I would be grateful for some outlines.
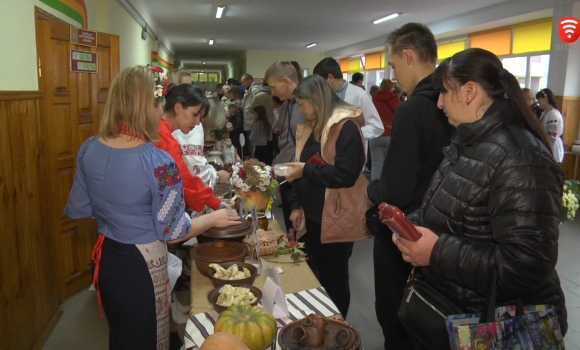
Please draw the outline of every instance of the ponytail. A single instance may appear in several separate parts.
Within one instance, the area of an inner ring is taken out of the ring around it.
[[[523,92],[516,77],[503,68],[501,60],[494,54],[486,50],[478,48],[471,48],[460,52],[442,61],[433,74],[433,85],[442,92],[446,92],[448,88],[455,89],[471,81],[478,83],[492,100],[504,100],[508,105],[517,123],[529,130],[551,151],[551,145],[542,125],[527,103]]]
[[[550,152],[552,152],[551,145],[542,125],[538,118],[534,115],[532,110],[528,105],[523,92],[516,77],[513,74],[502,68],[499,74],[501,84],[509,105],[514,116],[519,124],[528,129],[547,147]]]

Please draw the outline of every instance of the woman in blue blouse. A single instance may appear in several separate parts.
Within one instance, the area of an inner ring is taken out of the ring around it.
[[[240,223],[235,212],[219,210],[192,220],[185,212],[182,182],[174,160],[168,153],[155,147],[152,141],[158,137],[157,129],[165,102],[165,86],[162,71],[141,66],[131,66],[122,71],[112,83],[97,137],[92,137],[85,141],[78,152],[76,173],[65,214],[74,219],[95,216],[100,235],[93,254],[96,265],[94,279],[101,305],[106,315],[110,330],[109,349],[169,349],[169,320],[170,300],[168,288],[166,241],[177,242],[189,239],[211,227],[224,227]],[[198,105],[186,107],[196,114],[204,107],[206,101],[199,101]]]

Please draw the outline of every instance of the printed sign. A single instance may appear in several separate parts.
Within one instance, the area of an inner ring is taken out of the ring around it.
[[[92,52],[75,50],[70,50],[70,72],[91,73],[98,73],[98,55],[96,52]]]
[[[92,47],[97,47],[97,32],[71,27],[70,30],[70,42],[73,44]]]

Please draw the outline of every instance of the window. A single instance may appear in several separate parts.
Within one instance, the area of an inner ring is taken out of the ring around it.
[[[547,83],[549,67],[550,55],[544,55],[530,56],[530,73],[531,79],[529,87],[532,91],[536,92],[547,87]]]
[[[378,85],[379,87],[384,77],[384,69],[378,69],[376,70],[368,70],[364,72],[365,76],[364,85],[366,90],[369,91],[373,85]]]
[[[515,57],[511,58],[505,58],[501,59],[504,68],[518,78],[519,83],[522,88],[526,87],[527,67],[528,57]]]

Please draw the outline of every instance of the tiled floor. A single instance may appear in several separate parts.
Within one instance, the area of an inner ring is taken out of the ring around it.
[[[95,292],[86,290],[72,297],[61,305],[64,314],[45,346],[43,350],[100,350],[107,349],[108,337],[108,328],[105,319],[99,317],[98,309]],[[382,349],[383,341],[382,333],[375,316],[372,257],[372,240],[356,243],[350,264],[352,301],[347,321],[356,326],[363,339],[363,344],[366,350],[377,350]],[[569,350],[580,350],[580,253],[580,217],[574,222],[566,223],[561,227],[560,246],[560,254],[557,267],[566,296],[568,312],[569,331],[566,337],[566,345]],[[187,304],[187,295],[182,294],[177,297]],[[280,209],[275,209],[276,217],[281,217]]]

